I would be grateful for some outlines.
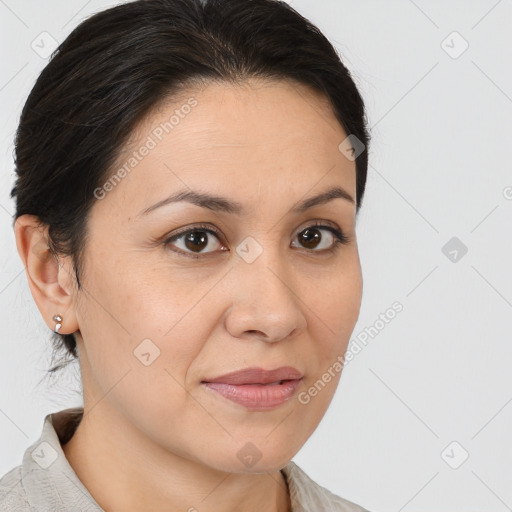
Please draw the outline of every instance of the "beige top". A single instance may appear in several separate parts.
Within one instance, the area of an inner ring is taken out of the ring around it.
[[[72,408],[45,416],[41,437],[25,451],[21,465],[14,468],[0,479],[0,512],[104,512],[79,479],[67,460],[61,446],[61,441],[64,445],[72,436],[81,418],[83,408]],[[339,497],[314,482],[294,462],[290,462],[281,470],[287,482],[293,512],[369,512],[359,506]]]

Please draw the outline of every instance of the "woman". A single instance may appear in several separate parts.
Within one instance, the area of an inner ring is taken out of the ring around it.
[[[364,511],[361,507],[335,495],[311,480],[291,459],[313,433],[331,402],[342,370],[344,353],[359,314],[363,286],[354,224],[366,185],[368,135],[363,101],[349,73],[324,35],[285,3],[269,0],[138,0],[100,12],[79,25],[60,46],[39,77],[23,109],[16,138],[15,237],[32,295],[57,344],[80,361],[84,406],[47,415],[40,440],[27,449],[22,463],[0,480],[0,510],[175,511]]]

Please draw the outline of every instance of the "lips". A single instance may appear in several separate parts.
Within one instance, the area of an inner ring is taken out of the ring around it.
[[[281,367],[274,370],[265,370],[261,368],[248,368],[233,372],[217,377],[210,379],[206,379],[202,382],[215,383],[221,383],[235,385],[260,384],[268,384],[279,383],[282,381],[294,380],[301,379],[303,375],[295,368],[289,366],[285,367]]]
[[[303,375],[296,369],[292,367],[281,367],[274,370],[266,370],[259,368],[248,368],[203,381],[202,384],[208,391],[253,411],[263,411],[273,409],[286,403],[293,397],[302,379]]]

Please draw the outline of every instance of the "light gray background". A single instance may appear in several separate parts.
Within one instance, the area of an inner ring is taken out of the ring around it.
[[[512,67],[512,1],[438,0],[292,0],[291,5],[319,26],[340,51],[366,100],[372,135],[368,186],[357,226],[364,280],[363,304],[352,340],[372,325],[378,330],[345,368],[337,394],[321,425],[294,459],[312,478],[341,496],[381,512],[468,511],[503,512],[512,508],[512,393],[510,365],[512,358],[512,264]],[[0,0],[2,72],[0,80],[1,126],[0,223],[0,319],[1,323],[0,396],[0,475],[20,463],[23,452],[39,435],[45,414],[80,403],[75,369],[59,375],[57,383],[40,382],[49,363],[48,331],[32,299],[16,249],[11,224],[13,205],[8,195],[13,181],[13,137],[22,105],[47,60],[32,49],[31,44],[50,36],[61,42],[83,18],[118,1],[30,1]],[[405,309],[384,327],[375,321],[397,300]],[[449,466],[459,464],[466,450],[470,457],[456,470]],[[453,236],[460,247],[444,249]],[[469,250],[461,258],[461,243]],[[470,47],[459,56],[466,40]]]

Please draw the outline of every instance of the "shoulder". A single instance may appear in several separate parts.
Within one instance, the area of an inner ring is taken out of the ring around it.
[[[30,512],[31,510],[22,481],[21,470],[21,466],[17,466],[0,478],[0,512],[14,511],[19,512]]]
[[[331,512],[369,512],[360,506],[336,495],[314,481],[298,466],[294,462],[290,462],[286,467],[282,469],[288,484],[293,512],[300,512],[312,510],[323,510]]]

